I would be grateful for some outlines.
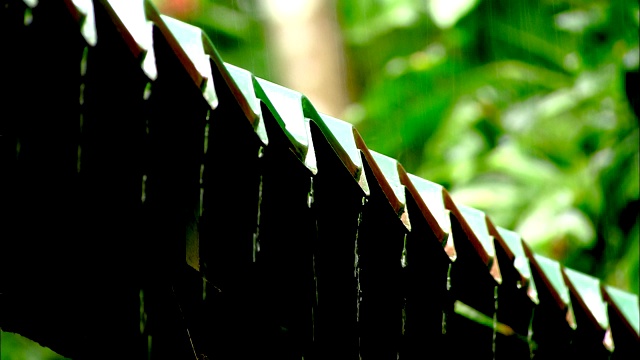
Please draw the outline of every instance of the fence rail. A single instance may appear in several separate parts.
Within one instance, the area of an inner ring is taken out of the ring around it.
[[[639,352],[638,298],[533,253],[517,233],[495,226],[483,212],[455,203],[443,187],[407,173],[396,160],[371,151],[352,125],[317,112],[305,96],[262,79],[222,61],[209,39],[197,28],[159,14],[149,1],[85,0],[1,0],[0,15],[0,329],[19,333],[71,358],[181,358],[376,359],[461,358],[486,359],[564,359],[574,355],[597,359],[635,359]]]

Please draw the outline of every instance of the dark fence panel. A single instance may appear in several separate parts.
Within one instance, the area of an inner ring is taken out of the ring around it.
[[[69,358],[146,358],[411,359],[440,357],[486,359],[564,359],[572,356],[614,360],[637,358],[639,350],[638,296],[600,285],[599,280],[562,267],[559,263],[533,253],[516,233],[496,227],[484,213],[453,202],[445,188],[407,173],[396,160],[371,151],[352,125],[317,112],[306,96],[253,76],[250,72],[224,63],[200,29],[160,15],[149,1],[81,0],[22,1],[1,0],[0,9],[0,329],[19,333]]]

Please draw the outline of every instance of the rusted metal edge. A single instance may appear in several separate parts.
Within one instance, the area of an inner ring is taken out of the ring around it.
[[[403,184],[410,195],[414,200],[420,210],[421,214],[431,229],[438,240],[441,244],[446,243],[448,234],[441,226],[425,202],[425,200],[416,187],[411,179],[412,175],[408,173],[400,163],[398,163],[398,171],[401,183]]]
[[[95,21],[95,14],[93,8],[93,2],[90,0],[61,0],[69,12],[74,21],[80,26],[80,32],[88,46],[95,46],[97,42],[97,31]],[[33,9],[42,3],[42,0],[22,0],[22,1],[28,9]]]
[[[573,302],[573,307],[579,306],[581,311],[587,315],[589,323],[578,323],[577,326],[581,328],[587,327],[604,332],[602,343],[607,350],[612,351],[614,347],[613,340],[611,336],[610,327],[607,311],[607,305],[603,298],[599,279],[595,278],[565,267],[563,269],[563,276],[573,298],[577,301]]]
[[[155,56],[153,46],[153,27],[158,29],[169,45],[172,51],[196,86],[202,93],[205,100],[212,109],[216,109],[218,101],[213,82],[210,64],[205,50],[203,33],[201,29],[160,14],[149,0],[125,2],[120,0],[109,0],[101,2],[125,41],[136,57],[142,56],[142,68],[152,81],[156,79],[157,73],[155,66]],[[139,11],[131,14],[127,11],[130,7]]]
[[[205,53],[204,43],[205,35],[201,29],[199,28],[166,16],[160,15],[154,11],[150,17],[167,41],[196,86],[199,88],[211,109],[215,109],[218,104],[218,99],[213,82],[212,70],[209,55]]]
[[[261,102],[256,96],[254,87],[253,74],[246,70],[230,64],[220,62],[220,67],[215,60],[220,58],[216,56],[212,58],[219,75],[223,78],[229,89],[241,108],[243,112],[247,117],[252,125],[256,133],[264,145],[268,145],[268,137],[262,115]],[[209,46],[213,49],[213,45],[209,42]]]
[[[514,267],[520,277],[518,287],[526,289],[526,293],[530,300],[535,304],[539,304],[538,294],[535,282],[532,277],[529,259],[525,253],[522,241],[523,241],[519,234],[509,230],[494,226],[492,222],[488,221],[489,232],[494,236],[495,241],[497,245],[504,250],[511,262],[510,265]],[[505,266],[505,264],[500,264]]]
[[[317,119],[312,119],[313,123],[316,124],[335,153],[340,159],[345,167],[354,178],[361,188],[367,197],[370,193],[369,187],[364,170],[362,160],[353,135],[353,125],[349,123],[322,113],[318,113],[321,121]]]
[[[629,333],[634,335],[640,343],[640,318],[639,299],[637,295],[631,294],[610,286],[601,285],[602,296],[612,311],[621,321]],[[614,339],[616,335],[614,332]]]
[[[157,77],[157,70],[155,66],[155,53],[153,47],[153,26],[157,27],[166,39],[175,54],[195,84],[202,92],[205,100],[213,110],[217,107],[218,98],[214,86],[223,86],[223,84],[213,84],[213,71],[221,76],[239,104],[247,119],[253,126],[260,139],[265,145],[269,142],[263,124],[260,120],[260,116],[248,102],[246,96],[236,83],[207,35],[199,28],[181,22],[159,14],[151,2],[146,0],[100,0],[97,2],[104,8],[135,58],[140,59],[143,70],[152,81]],[[129,8],[140,9],[134,14],[128,14]],[[137,2],[141,5],[130,6]]]
[[[599,280],[595,278],[568,268],[563,267],[563,274],[565,281],[574,297],[578,300],[578,304],[573,305],[579,305],[587,311],[585,311],[589,316],[590,320],[594,326],[598,326],[605,331],[609,326],[609,322],[606,314],[607,312],[606,305],[601,292]]]
[[[532,271],[536,271],[542,280],[542,284],[537,284],[539,290],[546,289],[554,300],[554,305],[566,314],[565,318],[568,324],[572,329],[576,329],[576,322],[570,299],[569,289],[565,282],[562,267],[557,261],[535,254],[531,250],[525,243],[523,243],[525,252],[530,262]]]
[[[376,161],[372,153],[365,144],[364,140],[357,129],[353,128],[353,132],[356,144],[361,153],[363,158],[371,168],[373,174],[389,203],[398,217],[406,228],[410,231],[411,227],[407,213],[405,210],[405,203],[399,198],[391,185]]]
[[[103,9],[107,14],[122,37],[133,56],[139,61],[144,72],[150,80],[155,80],[158,74],[155,59],[155,52],[153,46],[153,24],[149,19],[149,15],[156,12],[155,8],[149,0],[97,0],[98,7]]]
[[[408,211],[406,207],[406,198],[405,187],[400,178],[399,167],[400,165],[397,160],[374,151],[370,149],[370,153],[378,166],[400,205],[399,211],[397,211],[398,215],[409,232],[411,229],[411,223]]]
[[[234,76],[228,67],[229,65],[224,63],[217,50],[206,34],[203,42],[205,51],[210,57],[210,61],[212,65],[212,70],[224,80],[225,84],[231,92],[247,119],[253,127],[256,133],[264,144],[268,144],[268,138],[261,114],[259,101],[255,104],[249,102],[249,99],[255,99],[255,92],[253,89],[253,78],[251,73],[243,69],[235,68],[249,74],[249,86],[244,80],[247,74],[242,74],[238,76]],[[222,86],[222,84],[215,84],[215,86]]]
[[[213,110],[217,107],[218,101],[215,87],[223,84],[214,84],[213,71],[221,76],[239,104],[247,119],[253,126],[260,139],[264,144],[268,144],[268,137],[259,116],[248,103],[245,95],[235,82],[209,38],[200,28],[190,25],[160,14],[149,0],[98,0],[97,3],[105,10],[135,58],[140,60],[143,70],[151,80],[155,80],[157,76],[157,69],[155,65],[155,54],[153,46],[153,30],[154,26],[160,31],[195,84],[202,93],[205,100]],[[132,14],[128,13],[130,9],[137,9]]]
[[[444,232],[441,243],[447,254],[452,261],[456,258],[455,248],[453,244],[453,238],[451,234],[450,212],[445,207],[444,197],[448,195],[443,186],[424,179],[412,174],[408,174],[407,178],[412,185],[404,184],[411,189],[415,189],[420,199],[427,209],[433,216],[438,226]]]
[[[476,251],[483,261],[488,267],[491,275],[499,285],[502,281],[502,277],[500,271],[500,267],[494,246],[494,236],[490,233],[489,226],[491,222],[485,213],[479,210],[463,205],[457,205],[462,217],[458,219],[461,223],[469,240]]]
[[[290,142],[291,144],[291,149],[310,171],[313,174],[317,173],[317,166],[314,147],[309,124],[309,120],[305,115],[302,105],[303,94],[258,77],[253,76],[253,86],[255,91],[255,95],[265,106],[271,113]]]
[[[95,21],[95,17],[92,0],[64,0],[65,5],[74,19],[79,25],[81,34],[89,46],[95,46],[97,42],[97,31]]]

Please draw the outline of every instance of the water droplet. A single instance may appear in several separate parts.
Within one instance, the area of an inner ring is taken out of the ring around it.
[[[259,231],[260,233],[261,211],[262,200],[263,182],[263,178],[264,177],[260,176],[258,190],[258,200],[256,226],[255,230],[253,234],[253,262],[256,262],[257,255],[260,251],[260,238]]]
[[[313,178],[310,178],[310,188],[307,197],[307,207],[310,209],[312,207],[314,200],[314,191]]]
[[[144,203],[146,199],[146,186],[147,176],[146,174],[142,176],[142,180],[141,195],[141,202]]]
[[[145,311],[144,294],[144,290],[140,288],[139,293],[139,330],[142,335],[145,331],[147,316],[146,312]]]
[[[29,7],[25,9],[24,16],[24,25],[27,26],[31,25],[33,21],[33,14],[31,8],[30,9]]]
[[[81,145],[78,145],[77,150],[77,173],[80,173],[81,169],[81,159],[82,149]]]
[[[84,96],[85,84],[83,83],[80,84],[79,97],[79,104],[82,105],[84,104]]]
[[[80,75],[84,77],[86,75],[87,69],[88,49],[88,48],[86,45],[83,50],[83,52],[80,64]]]
[[[151,90],[152,86],[151,82],[147,82],[147,83],[144,90],[143,97],[144,100],[148,100],[150,98],[151,94]]]
[[[406,232],[404,236],[403,251],[402,249],[401,264],[402,268],[405,268],[407,265],[407,253],[406,246],[407,240],[407,236]]]
[[[204,145],[203,150],[204,154],[206,154],[208,150],[209,136],[210,127],[208,123],[205,125],[204,134]]]
[[[362,206],[358,214],[354,245],[354,276],[356,280],[357,291],[356,306],[356,319],[359,323],[360,308],[360,304],[362,300],[362,293],[360,281],[360,259],[358,245],[359,231],[362,220],[363,213],[366,202],[366,198],[364,196],[362,199]]]
[[[204,188],[201,187],[200,189],[199,206],[199,216],[202,216],[203,212],[204,205],[203,201],[204,197]]]
[[[312,254],[313,268],[314,283],[316,300],[316,304],[318,304],[319,297],[318,296],[317,276],[316,271],[316,265],[315,254]]]
[[[441,324],[442,335],[446,335],[447,331],[447,313],[443,311],[442,314],[442,326]]]
[[[453,264],[449,263],[447,274],[447,282],[446,287],[447,291],[450,291],[452,285],[451,284],[451,273],[452,265]]]

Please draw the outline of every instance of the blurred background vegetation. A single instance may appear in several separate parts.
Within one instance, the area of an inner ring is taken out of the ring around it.
[[[555,259],[576,270],[596,276],[608,284],[637,294],[639,282],[639,219],[638,46],[639,12],[638,1],[610,0],[153,0],[161,12],[200,27],[208,34],[225,61],[247,69],[262,77],[305,93],[320,111],[354,123],[371,149],[399,159],[407,170],[446,187],[456,201],[485,211],[497,225],[519,232],[536,252]],[[59,358],[49,352],[21,344],[30,340],[8,333],[1,333],[3,346],[33,353],[2,352],[1,360]]]
[[[305,93],[319,110],[354,123],[371,149],[399,159],[407,170],[446,187],[457,201],[486,211],[496,224],[517,231],[538,252],[622,289],[638,293],[639,223],[639,150],[638,119],[631,103],[638,107],[638,2],[616,0],[299,0],[154,0],[160,11],[205,29],[225,61],[245,68],[259,76]]]

